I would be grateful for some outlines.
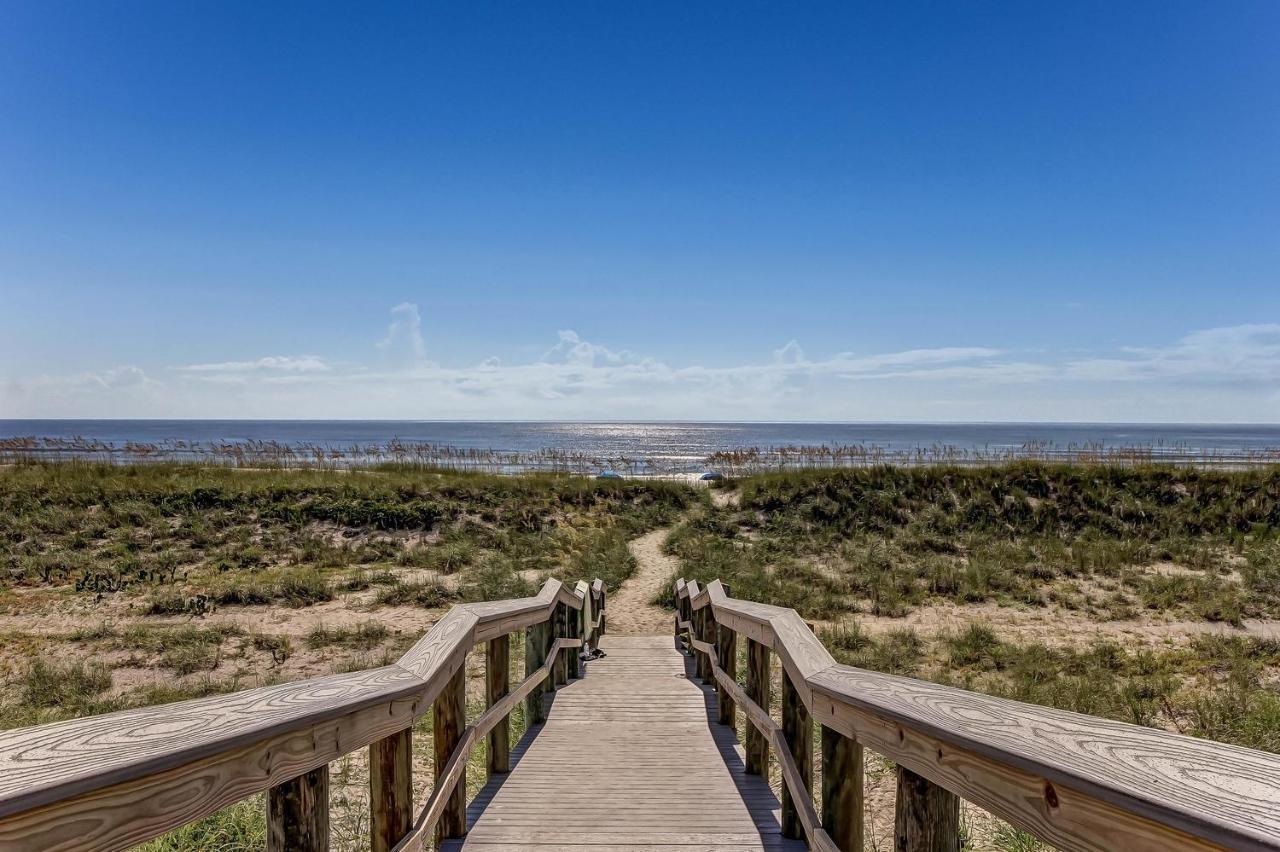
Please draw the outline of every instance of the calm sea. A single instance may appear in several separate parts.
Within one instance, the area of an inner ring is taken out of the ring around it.
[[[0,438],[84,439],[121,447],[129,443],[172,446],[273,442],[286,446],[348,448],[354,445],[384,445],[396,440],[406,443],[522,455],[549,451],[603,459],[632,458],[660,460],[670,469],[693,469],[712,452],[748,448],[865,446],[896,453],[942,447],[968,452],[998,453],[1037,445],[1065,452],[1084,447],[1151,449],[1156,454],[1236,454],[1273,451],[1280,446],[1280,425],[1095,424],[1023,423],[836,423],[580,422],[325,421],[143,420],[0,420]]]

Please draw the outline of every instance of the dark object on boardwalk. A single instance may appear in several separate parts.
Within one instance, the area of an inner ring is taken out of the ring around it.
[[[612,471],[604,471],[598,474],[597,479],[622,479],[621,475]]]
[[[700,478],[701,481],[719,481],[725,478],[723,474],[712,471],[703,474]]]

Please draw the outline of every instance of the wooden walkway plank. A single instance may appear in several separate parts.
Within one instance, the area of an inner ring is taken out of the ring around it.
[[[493,778],[468,808],[469,831],[464,838],[443,844],[447,852],[561,849],[590,852],[677,850],[681,852],[799,852],[805,844],[781,837],[778,802],[764,779],[747,773],[732,729],[716,723],[715,691],[692,681],[686,673],[686,658],[676,650],[670,637],[607,637],[600,642],[608,657],[583,665],[583,679],[573,680],[551,695],[545,724],[533,727],[512,751],[511,773]]]

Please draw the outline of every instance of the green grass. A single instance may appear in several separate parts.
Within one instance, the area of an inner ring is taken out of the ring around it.
[[[49,708],[79,706],[90,706],[96,700],[98,695],[111,687],[112,679],[110,672],[101,664],[74,663],[62,666],[37,658],[28,667],[22,683],[22,698],[26,704],[36,708]]]
[[[315,627],[307,637],[308,648],[317,649],[336,646],[369,650],[379,646],[390,634],[390,630],[380,621],[369,620],[350,627],[338,627],[332,628],[322,625]]]
[[[420,582],[405,582],[397,581],[379,590],[375,599],[378,604],[396,606],[412,605],[427,608],[435,608],[448,605],[458,600],[458,595],[438,581],[429,580]]]
[[[668,549],[682,560],[685,575],[703,582],[719,577],[745,598],[794,607],[808,618],[825,619],[856,611],[895,618],[931,602],[1041,607],[1057,602],[1101,619],[1140,617],[1145,610],[1237,625],[1247,618],[1280,616],[1280,468],[1235,472],[1020,463],[1004,466],[972,468],[923,467],[791,472],[758,476],[740,482],[740,506],[695,511],[672,535]],[[1180,573],[1165,575],[1148,566],[1175,562]]]
[[[819,637],[841,663],[888,673],[917,677],[1024,702],[1050,706],[1271,751],[1280,751],[1280,696],[1264,685],[1280,668],[1280,642],[1244,636],[1201,635],[1187,646],[1162,649],[1127,648],[1112,640],[1096,639],[1080,647],[1052,647],[1039,642],[1017,643],[1000,638],[989,624],[977,621],[962,630],[924,637],[906,628],[874,636],[852,623],[819,631]]]
[[[597,569],[616,583],[631,572],[625,539],[673,520],[701,498],[679,483],[542,475],[511,477],[441,472],[407,465],[346,472],[317,470],[238,470],[177,464],[121,465],[24,462],[0,470],[0,592],[15,586],[64,588],[78,595],[143,595],[152,615],[201,615],[222,606],[309,605],[375,584],[386,585],[398,566],[456,575],[467,599],[489,597],[492,591],[525,588],[520,572],[594,579]]]

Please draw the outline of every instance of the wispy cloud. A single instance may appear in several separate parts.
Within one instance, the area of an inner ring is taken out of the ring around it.
[[[1160,379],[1181,379],[1195,381],[1280,384],[1280,324],[1246,324],[1191,332],[1173,345],[1165,347],[1125,347],[1120,357],[1078,359],[1068,362],[1063,372],[1068,378],[1110,381],[1130,381]]]
[[[1252,324],[1195,331],[1163,347],[1126,347],[1086,358],[1075,351],[1057,357],[1043,350],[1015,352],[989,346],[936,347],[868,354],[845,352],[815,358],[794,339],[776,347],[761,346],[760,358],[726,366],[675,365],[656,357],[587,340],[573,330],[560,330],[543,355],[530,362],[508,364],[491,357],[465,367],[428,362],[419,309],[407,302],[393,308],[386,335],[370,344],[370,364],[335,362],[318,355],[281,355],[178,366],[150,375],[135,366],[69,376],[11,377],[0,393],[5,411],[17,416],[368,417],[417,418],[925,419],[947,410],[969,419],[1276,419],[1280,414],[1280,324]]]
[[[427,365],[427,351],[422,332],[422,326],[418,305],[405,302],[394,307],[391,312],[391,320],[384,338],[376,346],[388,365],[397,368],[413,368]]]
[[[247,361],[231,361],[181,366],[172,369],[190,373],[216,373],[220,374],[265,372],[310,373],[330,371],[330,367],[321,357],[312,355],[301,356],[269,356]]]

